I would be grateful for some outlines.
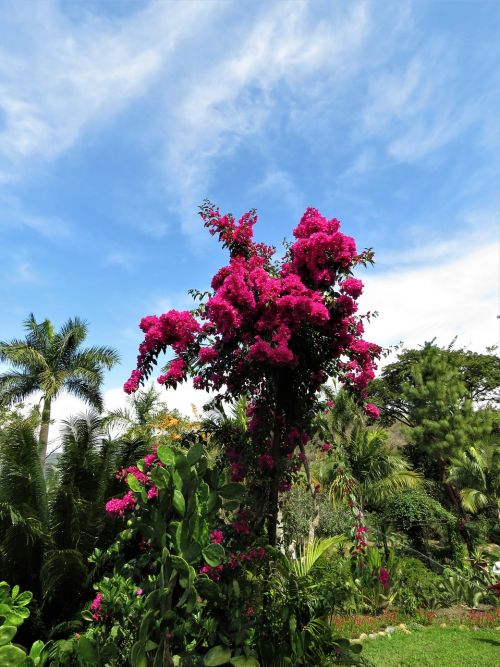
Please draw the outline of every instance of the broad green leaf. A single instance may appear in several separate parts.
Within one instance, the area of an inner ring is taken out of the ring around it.
[[[160,445],[157,450],[157,455],[161,462],[168,466],[174,466],[176,457],[174,451],[165,445]]]
[[[177,489],[175,489],[173,495],[173,505],[177,512],[183,517],[185,513],[185,500],[183,494]]]
[[[15,600],[19,594],[20,589],[19,585],[16,584],[12,589],[11,596],[12,599]]]
[[[208,651],[204,658],[204,663],[205,667],[216,667],[227,664],[231,657],[231,650],[227,647],[221,646],[223,645],[219,645],[214,647]]]
[[[86,637],[82,636],[79,640],[77,644],[77,648],[78,652],[86,662],[88,662],[91,664],[96,664],[97,660],[97,656],[96,649],[93,642]]]
[[[26,654],[23,650],[16,646],[12,644],[0,647],[0,665],[3,667],[21,667],[25,663],[26,659]]]
[[[204,548],[202,552],[205,559],[208,565],[215,567],[221,564],[225,556],[225,552],[223,547],[219,544],[211,544]]]
[[[143,489],[143,487],[133,474],[129,473],[127,477],[127,483],[130,489],[136,493],[140,493]]]
[[[145,651],[144,646],[141,642],[137,642],[132,646],[130,657],[131,667],[147,667],[147,657]]]
[[[196,578],[195,584],[196,589],[201,597],[210,600],[215,600],[220,597],[220,590],[217,584],[213,581],[204,575]]]
[[[231,658],[230,663],[233,667],[260,667],[260,663],[255,657],[251,656],[247,656],[241,655],[243,656],[238,656]]]
[[[237,483],[230,483],[225,485],[219,489],[219,493],[223,498],[228,499],[234,499],[241,498],[245,491],[245,486],[241,484]]]
[[[204,450],[204,446],[201,442],[191,447],[188,452],[186,457],[189,465],[193,465],[198,462],[203,454]]]
[[[44,642],[40,640],[36,640],[33,644],[30,650],[29,656],[32,660],[36,661],[40,656],[45,646]]]
[[[2,646],[9,643],[15,635],[18,629],[14,626],[4,625],[0,627],[0,646]]]

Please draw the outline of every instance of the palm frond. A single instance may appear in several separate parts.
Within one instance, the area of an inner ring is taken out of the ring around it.
[[[299,577],[306,577],[313,569],[324,554],[335,546],[342,544],[347,539],[343,536],[335,536],[327,538],[316,539],[308,543],[303,547],[299,548],[297,560],[292,561],[292,571]]]

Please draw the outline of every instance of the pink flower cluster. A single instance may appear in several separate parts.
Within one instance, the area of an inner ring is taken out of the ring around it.
[[[149,479],[147,475],[139,470],[136,466],[131,466],[127,468],[121,468],[116,474],[116,479],[126,479],[128,474],[132,474],[139,482],[143,484],[148,483]]]
[[[380,412],[379,408],[375,405],[371,403],[367,403],[366,405],[365,403],[364,410],[366,415],[373,420],[379,420],[380,418]]]
[[[240,509],[237,513],[236,519],[232,523],[231,525],[235,532],[242,535],[249,535],[250,533],[249,516],[247,511]]]
[[[170,345],[179,356],[190,345],[194,342],[196,336],[202,330],[191,312],[171,310],[159,317],[155,316],[147,316],[140,321],[140,326],[146,337],[139,347],[139,354],[137,362],[137,369],[133,371],[129,379],[124,386],[125,392],[130,394],[136,390],[143,378],[150,373],[152,361],[163,349]],[[182,360],[175,359],[168,371],[161,379],[163,384],[174,386],[186,376]]]
[[[383,567],[380,568],[379,577],[379,581],[385,590],[389,589],[390,581],[390,573]]]
[[[328,287],[337,279],[340,272],[348,269],[356,257],[356,247],[354,239],[339,232],[340,223],[337,219],[327,220],[315,208],[308,208],[304,214],[299,224],[294,230],[294,235],[297,240],[292,247],[292,266],[296,273],[306,282],[316,287]]]
[[[95,621],[99,621],[102,616],[102,604],[104,597],[102,593],[98,592],[93,600],[90,605],[90,610]]]
[[[233,570],[242,565],[246,562],[251,563],[264,560],[267,554],[265,547],[258,547],[256,548],[252,548],[245,552],[241,552],[237,553],[233,552],[230,554],[230,558],[229,567]]]
[[[221,544],[223,541],[224,537],[222,532],[218,530],[215,530],[211,532],[209,536],[213,544]]]
[[[117,516],[122,517],[127,513],[134,510],[136,505],[135,497],[132,491],[128,491],[122,498],[114,498],[110,500],[106,503],[105,508],[107,513],[113,516]]]

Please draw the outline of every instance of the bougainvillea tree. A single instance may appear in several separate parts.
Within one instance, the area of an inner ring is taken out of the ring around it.
[[[231,214],[223,215],[207,201],[201,208],[201,216],[205,226],[229,252],[229,262],[215,274],[208,294],[194,293],[201,303],[193,312],[171,310],[159,316],[145,316],[139,325],[145,336],[140,346],[137,366],[123,388],[131,394],[150,376],[159,354],[171,348],[175,355],[157,382],[171,388],[191,377],[196,388],[217,392],[216,401],[232,402],[245,395],[248,400],[249,431],[240,443],[227,443],[226,454],[234,482],[248,478],[248,487],[259,494],[260,501],[251,509],[239,507],[233,525],[235,532],[243,535],[261,529],[266,522],[269,544],[276,544],[279,492],[288,489],[299,464],[304,466],[309,477],[305,447],[321,387],[330,378],[335,378],[353,391],[362,403],[365,399],[368,382],[373,378],[380,347],[363,339],[363,317],[357,314],[357,299],[362,294],[363,283],[352,275],[356,267],[372,262],[372,250],[358,252],[354,239],[341,233],[339,220],[325,218],[314,208],[307,209],[293,233],[294,241],[288,245],[282,258],[276,258],[275,249],[252,240],[257,214],[252,209],[236,221]],[[372,416],[373,407],[366,405],[367,414]]]

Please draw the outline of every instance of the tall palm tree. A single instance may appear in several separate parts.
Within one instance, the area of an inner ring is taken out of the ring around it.
[[[99,411],[104,407],[100,388],[103,378],[103,368],[111,369],[113,365],[119,361],[118,353],[110,347],[96,346],[80,349],[88,333],[87,323],[77,317],[68,319],[57,333],[49,320],[37,323],[32,313],[23,324],[27,334],[24,340],[15,339],[8,342],[0,342],[0,361],[6,362],[12,365],[12,369],[0,374],[0,403],[7,405],[23,400],[39,390],[42,394],[42,416],[39,437],[39,453],[43,465],[46,457],[52,402],[64,390],[83,400]]]

